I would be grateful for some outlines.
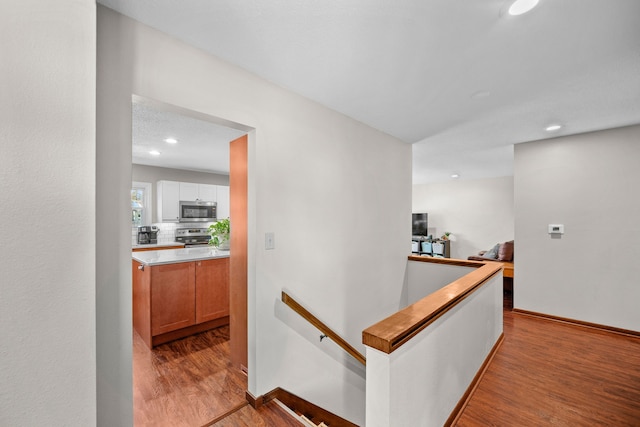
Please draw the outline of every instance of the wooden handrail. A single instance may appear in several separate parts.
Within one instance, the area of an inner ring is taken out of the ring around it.
[[[415,261],[448,264],[476,268],[469,273],[427,296],[364,330],[362,334],[364,344],[388,354],[394,351],[455,306],[479,288],[502,269],[502,265],[495,262],[485,262],[410,256],[409,261]]]
[[[365,357],[346,341],[296,301],[290,296],[286,292],[282,291],[282,302],[291,308],[302,317],[323,333],[324,335],[332,340],[354,358],[364,365],[366,365],[366,361]]]

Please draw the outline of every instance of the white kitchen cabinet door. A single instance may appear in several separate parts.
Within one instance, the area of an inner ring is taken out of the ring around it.
[[[199,199],[199,184],[193,183],[179,182],[180,194],[180,201],[194,201]]]
[[[183,201],[197,201],[195,200],[214,202],[216,201],[216,186],[214,185],[194,183],[180,182],[180,200]]]
[[[229,218],[230,214],[230,207],[229,186],[217,186],[217,219],[224,219]]]
[[[202,184],[198,184],[198,199],[204,201],[213,202],[217,202],[217,187],[219,186],[214,185]]]
[[[157,181],[157,219],[161,222],[177,222],[179,218],[180,183],[173,181]]]

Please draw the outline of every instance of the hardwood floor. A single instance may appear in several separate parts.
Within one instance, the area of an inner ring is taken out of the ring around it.
[[[292,417],[278,404],[273,400],[256,410],[250,406],[246,406],[221,420],[211,425],[213,427],[300,427],[304,425]]]
[[[505,340],[455,425],[459,427],[478,426],[640,426],[640,339],[595,330],[510,312],[509,303],[505,298],[504,325]]]
[[[455,425],[459,427],[480,426],[640,426],[640,339],[571,325],[511,312],[512,303],[508,297],[504,299],[504,341]],[[273,401],[256,411],[245,402],[246,378],[239,370],[230,368],[229,327],[223,327],[181,340],[159,346],[151,352],[138,336],[134,336],[134,426],[288,427],[301,425]]]
[[[194,427],[204,425],[230,410],[246,403],[245,394],[247,387],[247,378],[239,370],[231,369],[229,357],[229,326],[225,326],[158,346],[151,351],[144,343],[138,334],[134,332],[133,359],[134,426],[175,426]]]

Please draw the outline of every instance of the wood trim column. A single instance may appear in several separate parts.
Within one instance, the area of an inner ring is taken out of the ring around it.
[[[246,372],[248,364],[247,304],[248,232],[248,137],[246,135],[230,142],[230,218],[231,226],[230,249],[230,348],[232,365]]]

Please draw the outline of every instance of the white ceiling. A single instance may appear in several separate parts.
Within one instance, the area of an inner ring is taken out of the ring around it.
[[[191,113],[155,103],[141,100],[132,104],[132,163],[138,164],[215,173],[229,175],[229,142],[243,135],[247,131],[238,130],[217,124],[211,121],[196,117]],[[163,140],[171,137],[179,142],[170,144]],[[150,154],[152,150],[159,151],[159,155]]]
[[[512,174],[513,143],[640,123],[640,0],[541,0],[536,8],[522,16],[511,16],[505,13],[511,1],[499,0],[216,0],[102,0],[98,2],[248,70],[264,78],[414,145],[414,184],[446,180],[455,171],[464,179]],[[558,122],[565,126],[553,135],[543,130],[548,124]]]

